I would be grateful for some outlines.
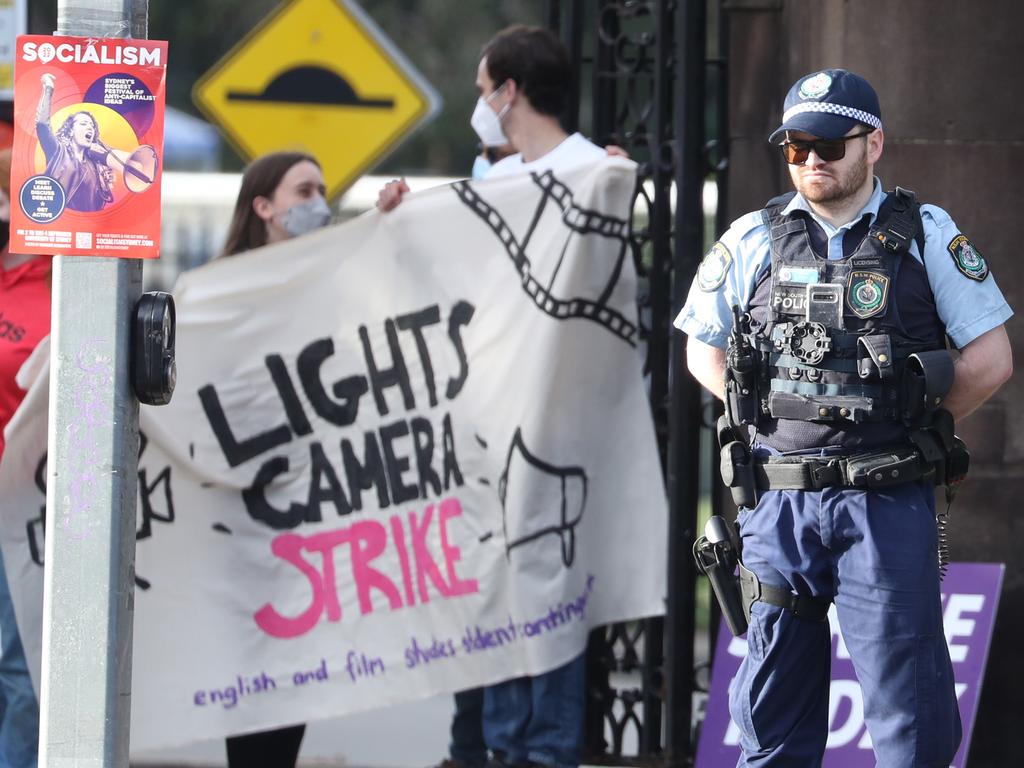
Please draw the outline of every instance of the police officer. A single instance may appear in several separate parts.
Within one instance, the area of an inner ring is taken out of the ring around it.
[[[949,766],[962,738],[951,664],[942,629],[934,484],[953,484],[965,471],[965,454],[951,427],[989,398],[1012,373],[1011,350],[1003,325],[1011,313],[981,253],[941,208],[919,204],[907,190],[885,192],[872,170],[882,155],[884,140],[878,97],[868,81],[843,69],[829,69],[800,78],[786,96],[782,125],[768,139],[779,144],[796,190],[737,220],[705,256],[675,326],[688,334],[687,363],[695,378],[727,404],[722,475],[738,500],[742,551],[741,588],[749,615],[748,652],[730,692],[730,712],[741,733],[742,766],[813,766],[821,763],[828,730],[830,635],[825,614],[832,601],[862,687],[867,725],[879,767]],[[947,352],[947,336],[958,355]]]

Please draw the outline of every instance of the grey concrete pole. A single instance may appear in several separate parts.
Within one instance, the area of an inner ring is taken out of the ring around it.
[[[43,633],[42,679],[40,702],[40,766],[51,768],[70,766],[128,766],[139,404],[131,388],[128,368],[133,309],[141,293],[142,265],[138,260],[56,256],[53,267],[53,296]],[[59,0],[57,34],[94,37],[147,37],[148,0]]]

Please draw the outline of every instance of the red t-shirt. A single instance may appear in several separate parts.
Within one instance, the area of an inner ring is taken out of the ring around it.
[[[3,430],[17,409],[25,393],[16,383],[15,378],[20,368],[41,339],[48,335],[50,328],[51,294],[49,279],[51,260],[50,256],[40,256],[6,271],[0,262],[0,456],[4,449]]]

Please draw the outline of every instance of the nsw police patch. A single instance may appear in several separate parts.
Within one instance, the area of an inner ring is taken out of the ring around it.
[[[732,265],[733,257],[725,245],[717,241],[708,252],[702,261],[697,274],[697,280],[698,286],[702,291],[709,292],[716,290],[723,284]]]
[[[971,279],[980,282],[986,279],[989,273],[989,269],[986,262],[979,251],[972,244],[966,236],[959,234],[947,246],[957,268],[962,274]]]
[[[847,294],[847,302],[852,312],[858,317],[865,319],[881,313],[885,310],[889,284],[889,277],[879,273],[863,271],[853,271],[850,276]]]

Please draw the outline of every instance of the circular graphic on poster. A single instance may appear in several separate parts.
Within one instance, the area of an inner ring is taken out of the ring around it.
[[[30,178],[23,184],[19,193],[20,206],[25,215],[33,221],[42,224],[51,223],[59,217],[65,209],[65,196],[63,188],[53,179],[44,175],[38,175]]]

